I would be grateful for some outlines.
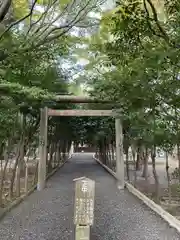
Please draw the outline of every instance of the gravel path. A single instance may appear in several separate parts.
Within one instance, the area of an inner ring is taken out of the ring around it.
[[[92,155],[84,154],[80,154],[74,156],[71,160],[48,181],[47,188],[41,192],[35,192],[16,208],[11,211],[0,223],[0,240],[74,240],[73,209],[74,183],[72,179],[86,175],[96,181],[95,223],[91,230],[91,240],[166,240],[175,240],[180,239],[180,235],[177,234],[175,230],[171,228],[163,221],[127,191],[117,191],[115,180],[96,163],[92,159]]]

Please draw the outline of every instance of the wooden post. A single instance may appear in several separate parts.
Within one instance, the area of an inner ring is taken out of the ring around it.
[[[44,189],[45,188],[46,176],[46,164],[47,146],[47,137],[48,119],[48,108],[46,107],[43,109],[41,109],[40,118],[40,130],[39,147],[39,156],[38,173],[38,177],[37,190],[40,191]]]
[[[120,118],[116,118],[115,120],[116,138],[116,173],[118,180],[118,188],[120,189],[124,189],[124,167],[123,150],[123,137],[122,126]]]

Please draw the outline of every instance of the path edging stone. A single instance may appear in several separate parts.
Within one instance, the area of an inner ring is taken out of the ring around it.
[[[138,190],[131,184],[126,182],[125,181],[125,185],[129,192],[130,192],[142,201],[147,206],[162,218],[172,227],[175,228],[180,234],[180,221],[172,215],[166,211],[160,206],[153,201]],[[108,172],[115,178],[117,179],[116,174],[115,172],[114,172],[109,168],[100,162],[100,160],[95,157],[95,153],[93,156],[94,161],[95,159],[98,164],[99,164]]]
[[[36,190],[37,186],[38,185],[36,185],[32,187],[28,192],[24,194],[20,197],[12,202],[7,207],[2,209],[2,211],[0,208],[0,220],[2,220],[9,211],[10,211],[18,205],[23,201],[32,193]],[[71,154],[64,163],[62,163],[59,167],[55,169],[50,173],[47,176],[46,180],[47,180],[53,175],[62,167],[63,167],[66,162],[71,158],[72,158],[72,154]]]

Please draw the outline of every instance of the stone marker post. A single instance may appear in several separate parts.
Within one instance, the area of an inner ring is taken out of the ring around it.
[[[92,226],[94,221],[94,206],[95,186],[95,182],[89,178],[83,177],[82,178],[74,179],[75,183],[75,196],[74,217],[74,223],[76,226],[76,240],[89,240],[90,236],[90,226]]]

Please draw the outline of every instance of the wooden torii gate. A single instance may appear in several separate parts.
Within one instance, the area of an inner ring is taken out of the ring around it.
[[[120,189],[124,189],[124,170],[123,147],[123,136],[121,118],[116,115],[115,111],[111,110],[74,110],[76,109],[68,110],[59,110],[49,109],[46,107],[41,109],[40,120],[40,127],[39,150],[39,156],[38,173],[38,177],[37,190],[40,191],[45,188],[46,176],[46,164],[47,144],[47,140],[48,118],[50,116],[110,116],[115,117],[116,142],[116,175],[118,180],[118,184]],[[73,103],[109,103],[109,101],[99,100],[89,97],[83,97],[64,95],[56,96],[56,100],[60,102]]]

